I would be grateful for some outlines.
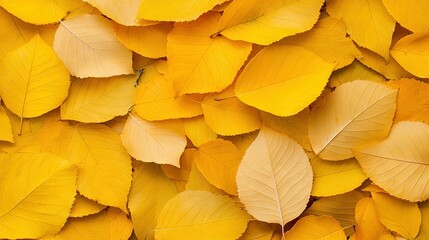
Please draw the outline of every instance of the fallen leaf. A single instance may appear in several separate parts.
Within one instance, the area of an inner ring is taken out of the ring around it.
[[[297,221],[297,223],[284,235],[285,239],[308,240],[319,240],[323,239],[336,240],[345,240],[346,236],[339,222],[334,218],[330,216],[314,216],[310,215],[304,217]]]
[[[212,140],[214,140],[217,138],[217,134],[211,130],[211,129],[207,124],[204,116],[198,116],[196,117],[184,119],[182,120],[185,132],[185,134],[192,143],[193,145],[197,147],[203,144]]]
[[[355,238],[358,240],[362,239],[369,240],[389,239],[394,240],[393,236],[389,238],[385,236],[391,236],[390,231],[381,223],[379,219],[375,208],[375,204],[372,198],[367,197],[360,200],[356,205],[356,214],[355,212],[356,220],[356,231]]]
[[[74,201],[69,217],[83,217],[94,214],[98,213],[106,208],[106,206],[104,206],[79,194],[77,194]]]
[[[421,32],[429,30],[429,23],[423,19],[426,19],[426,14],[429,10],[429,2],[422,0],[418,0],[408,1],[407,3],[399,1],[391,0],[382,0],[383,3],[390,15],[392,15],[394,19],[404,27],[414,32]]]

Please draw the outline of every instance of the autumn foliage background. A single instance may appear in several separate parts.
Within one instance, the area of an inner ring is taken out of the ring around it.
[[[312,240],[429,239],[429,43],[429,1],[363,0],[164,0],[0,0],[0,239],[110,239],[171,239]]]

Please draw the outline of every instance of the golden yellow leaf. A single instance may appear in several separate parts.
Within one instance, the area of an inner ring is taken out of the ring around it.
[[[113,23],[102,16],[84,14],[62,21],[56,32],[54,42],[54,49],[60,59],[64,62],[71,74],[79,78],[94,77],[108,77],[116,75],[129,74],[133,73],[132,64],[132,52],[126,48],[117,40],[116,33]]]
[[[10,51],[14,50],[25,43],[29,41],[37,32],[37,27],[33,25],[24,22],[19,19],[0,7],[0,43],[1,41],[0,50],[0,58]]]
[[[285,37],[310,30],[316,22],[319,16],[319,11],[324,1],[322,0],[269,0],[265,1],[251,0],[235,0],[227,7],[221,19],[221,34],[233,40],[242,40],[262,45],[268,45]]]
[[[356,60],[348,66],[342,69],[336,70],[338,71],[333,72],[329,80],[329,86],[332,88],[338,87],[339,85],[356,80],[360,80],[362,79],[379,83],[382,83],[385,79],[382,75],[375,71],[367,67],[358,61]]]
[[[168,77],[168,72],[163,72],[163,68],[167,68],[167,64],[164,60],[159,60],[155,64],[145,67],[142,75],[139,80],[139,85],[135,91],[134,100],[134,109],[138,115],[147,120],[153,121],[154,120],[160,120],[195,117],[202,114],[201,104],[190,97],[186,95],[177,97],[176,96],[172,80]]]
[[[371,184],[363,188],[362,187],[362,191],[374,192],[379,193],[384,193],[388,194],[387,193],[384,189],[382,189],[378,186],[373,183],[371,183]]]
[[[312,191],[311,195],[320,197],[321,196],[329,196],[336,195],[348,192],[359,187],[362,183],[367,177],[361,168],[358,162],[354,158],[341,161],[329,161],[323,160],[319,157],[313,153],[309,153],[310,162],[314,175]]]
[[[0,141],[7,141],[13,143],[14,143],[14,139],[12,131],[12,127],[9,118],[4,109],[3,106],[0,105]]]
[[[308,117],[310,112],[309,108],[305,108],[305,109],[298,113],[298,114],[286,117],[281,117],[270,114],[265,112],[261,112],[262,121],[264,125],[270,128],[279,132],[283,132],[291,138],[300,144],[305,150],[310,151],[312,150],[310,141],[308,135]]]
[[[23,20],[27,22],[40,25],[52,23],[60,21],[62,18],[66,16],[67,12],[71,10],[80,4],[81,0],[32,0],[18,1],[0,0],[0,6],[4,8],[9,12]]]
[[[235,91],[236,95],[240,100],[249,105],[278,116],[288,116],[297,114],[315,100],[321,93],[324,88],[333,69],[334,65],[327,63],[315,54],[301,47],[284,45],[267,47],[259,52],[246,66],[241,74],[238,78],[235,85]]]
[[[140,7],[138,11],[138,18],[159,21],[173,21],[178,22],[191,21],[196,19],[204,13],[207,12],[217,5],[225,2],[228,0],[167,0],[163,1],[151,0],[141,0]]]
[[[399,89],[398,93],[396,114],[394,120],[396,122],[407,120],[414,121],[421,121],[429,124],[429,84],[413,79],[403,79],[395,81],[390,81],[389,84],[390,86],[395,87]]]
[[[76,195],[69,217],[82,217],[98,213],[106,208],[106,206],[104,206],[79,194]]]
[[[335,70],[342,68],[352,63],[355,58],[360,58],[361,54],[350,38],[346,37],[346,30],[343,20],[331,17],[327,17],[318,21],[318,22],[311,30],[294,36],[288,37],[280,41],[281,44],[301,46],[315,53],[327,62],[335,64]]]
[[[41,39],[38,34],[27,43],[15,50],[8,53],[0,62],[0,95],[6,106],[11,111],[22,118],[36,117],[56,108],[63,102],[66,97],[70,83],[70,76],[62,62],[58,58],[50,47]]]
[[[392,231],[396,232],[400,234],[404,237],[408,239],[414,239],[417,235],[419,231],[421,222],[421,214],[417,203],[414,203],[403,200],[401,200],[384,193],[371,192],[375,204],[375,208],[380,221],[385,227]]]
[[[159,215],[162,209],[167,202],[178,193],[173,182],[165,176],[159,166],[151,163],[136,162],[136,165],[134,166],[133,181],[129,197],[128,207],[130,210],[136,236],[140,239],[154,239],[154,233],[153,231],[156,227]]]
[[[142,56],[136,53],[133,53],[133,69],[138,70],[142,70],[146,67],[156,62],[154,61],[156,60]]]
[[[316,216],[310,215],[304,217],[297,221],[293,227],[284,235],[285,239],[304,240],[343,240],[347,238],[340,224],[336,219],[331,216]]]
[[[42,240],[95,240],[93,239],[102,240],[111,240],[115,239],[120,240],[127,240],[130,236],[133,230],[132,223],[123,212],[115,208],[109,208],[97,214],[96,214],[80,218],[70,218],[62,230],[52,237],[45,238]]]
[[[186,135],[193,145],[197,147],[204,143],[208,142],[217,138],[217,134],[211,130],[211,129],[207,124],[205,119],[204,116],[199,116],[191,118],[184,119],[182,119],[185,132]]]
[[[429,41],[429,32],[417,32],[404,37],[401,39],[392,47],[391,52],[392,57],[405,69],[414,75],[423,78],[429,78],[429,71],[426,66],[429,64],[429,49],[428,45]]]
[[[165,175],[171,179],[182,181],[187,181],[189,178],[191,169],[194,162],[195,155],[197,154],[197,149],[193,148],[187,148],[183,153],[180,159],[180,168],[170,165],[164,164],[166,165],[161,165],[161,168],[165,174]]]
[[[355,215],[356,219],[356,232],[355,236],[356,240],[377,240],[381,239],[387,235],[391,235],[389,230],[381,223],[379,219],[375,208],[375,204],[372,198],[367,197],[360,200],[356,205]]]
[[[245,206],[247,211],[257,219],[261,221],[272,223],[277,223],[283,226],[287,223],[300,215],[305,208],[309,199],[312,185],[312,170],[307,156],[302,148],[285,134],[277,132],[264,126],[260,131],[257,137],[247,150],[240,164],[237,174],[237,179],[238,195],[241,201]]]
[[[143,56],[151,58],[158,58],[165,57],[167,53],[166,49],[167,43],[167,34],[172,30],[173,26],[171,23],[161,23],[154,25],[150,26],[138,27],[128,27],[120,25],[117,31],[118,40],[125,46],[129,49]]]
[[[245,211],[237,207],[232,199],[226,196],[216,195],[212,193],[204,191],[184,191],[171,199],[166,203],[160,214],[155,232],[155,239],[162,240],[171,240],[169,239],[186,240],[199,239],[203,236],[204,240],[233,239],[237,239],[245,230],[249,219]]]
[[[421,214],[421,224],[419,232],[415,240],[425,240],[429,238],[429,201],[424,201],[426,202],[419,203],[419,206]]]
[[[384,6],[381,0],[366,0],[362,1],[348,0],[327,0],[327,11],[331,16],[339,19],[342,18],[347,28],[347,31],[351,38],[359,45],[377,53],[382,56],[387,62],[389,59],[389,51],[392,39],[392,36],[395,29],[395,20],[390,15]]]
[[[195,163],[193,163],[191,169],[187,184],[186,185],[185,189],[188,190],[199,190],[211,192],[217,195],[221,195],[226,194],[225,192],[217,188],[207,181],[207,180],[202,174],[198,168]]]
[[[250,221],[245,232],[243,234],[239,239],[240,240],[271,240],[271,238],[275,229],[275,227],[271,224],[266,223],[257,221]]]
[[[259,131],[255,131],[248,133],[239,135],[231,136],[226,136],[222,138],[229,141],[230,141],[235,144],[240,151],[244,155],[248,148],[253,142],[256,138],[259,133]]]
[[[220,93],[210,94],[203,100],[202,105],[205,120],[208,126],[217,134],[227,136],[236,135],[246,133],[259,129],[261,124],[260,114],[258,110],[245,104],[235,97],[234,96],[234,88],[231,86]]]
[[[360,147],[353,151],[363,170],[374,183],[392,195],[399,198],[411,201],[422,201],[429,198],[429,186],[427,182],[429,178],[429,159],[426,157],[429,153],[429,125],[419,122],[402,121],[394,125],[387,139]]]
[[[136,19],[139,6],[141,1],[139,0],[111,0],[107,1],[99,0],[82,0],[89,3],[93,6],[99,10],[106,16],[118,23],[122,25],[131,26],[140,25],[138,20]]]
[[[78,169],[77,188],[80,194],[101,204],[108,206],[115,206],[127,212],[126,204],[128,194],[131,184],[131,175],[132,171],[130,158],[121,144],[119,135],[111,129],[106,126],[99,124],[77,124],[62,133],[58,138],[58,150],[53,152],[65,158],[78,165]]]
[[[218,139],[202,144],[199,148],[194,160],[201,173],[210,183],[219,188],[232,195],[237,195],[237,187],[235,181],[238,167],[242,157],[241,153],[234,144],[228,141],[220,139]]]
[[[184,150],[187,142],[185,137],[182,123],[178,120],[171,120],[152,122],[147,121],[134,114],[130,114],[128,118],[121,136],[122,144],[131,156],[143,162],[154,162],[160,164],[169,164],[180,167],[180,157]]]
[[[184,23],[175,23],[173,30],[169,34],[167,40],[167,54],[169,70],[177,92],[181,95],[188,93],[198,93],[219,92],[232,83],[237,73],[246,60],[251,50],[251,44],[239,41],[233,41],[221,36],[210,36],[217,31],[220,17],[220,13],[214,12],[206,13],[196,21]]]
[[[401,1],[389,0],[382,0],[382,1],[388,12],[392,15],[394,19],[404,27],[414,32],[421,32],[429,30],[429,22],[424,20],[427,18],[427,13],[429,10],[429,2],[424,0]]]
[[[64,159],[54,155],[46,153],[35,154],[25,153],[0,154],[0,186],[0,197],[1,201],[0,210],[0,238],[14,239],[21,238],[39,238],[45,235],[54,234],[59,231],[65,223],[72,205],[76,191],[75,183],[76,179],[76,167]]]
[[[352,149],[370,141],[385,138],[389,133],[396,107],[396,102],[397,90],[392,89],[384,85],[369,81],[356,80],[352,82],[346,83],[336,88],[335,92],[328,94],[317,103],[312,110],[309,117],[309,136],[314,152],[323,159],[336,161],[347,159],[353,157]]]

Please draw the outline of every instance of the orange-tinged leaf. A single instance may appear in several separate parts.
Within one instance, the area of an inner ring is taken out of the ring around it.
[[[245,232],[243,234],[239,239],[240,240],[271,240],[271,238],[275,229],[273,225],[271,224],[266,223],[258,221],[250,221]]]
[[[419,232],[416,238],[414,239],[419,240],[425,240],[429,238],[429,201],[424,201],[426,202],[419,203],[419,206],[421,214],[421,224]]]
[[[186,138],[184,134],[183,126],[180,120],[171,120],[152,122],[147,121],[134,114],[130,114],[128,118],[121,136],[122,144],[131,156],[143,162],[154,162],[160,164],[169,164],[180,167],[180,157],[184,150],[186,145]]]
[[[356,214],[355,212],[356,220],[356,240],[378,240],[384,237],[391,235],[389,230],[381,223],[379,219],[375,208],[375,204],[372,198],[367,197],[360,200],[356,205]],[[393,236],[391,239],[394,240]]]
[[[369,81],[358,80],[341,85],[332,93],[328,94],[315,105],[310,114],[309,121],[309,136],[314,152],[323,159],[336,161],[353,157],[352,148],[357,147],[372,140],[382,139],[388,135],[392,122],[396,107],[396,102],[397,90],[392,89],[384,85]]]
[[[165,205],[160,214],[155,232],[155,239],[162,240],[171,240],[169,239],[185,240],[200,239],[202,235],[207,240],[230,239],[237,239],[245,230],[249,220],[248,215],[245,211],[236,206],[233,200],[226,196],[216,195],[212,193],[203,191],[184,191],[168,201]]]
[[[387,10],[400,25],[414,32],[421,32],[429,30],[429,22],[425,20],[427,16],[427,12],[429,11],[429,2],[424,0],[401,1],[389,0],[382,0],[383,3]]]
[[[421,121],[429,124],[429,84],[413,79],[403,79],[395,81],[390,81],[389,84],[390,86],[395,87],[399,89],[398,93],[396,114],[394,120],[396,122],[407,120],[414,121]]]
[[[186,136],[187,136],[194,146],[198,147],[200,145],[215,139],[217,138],[217,134],[213,131],[211,129],[207,124],[204,116],[198,116],[196,117],[184,119],[182,120]]]
[[[237,187],[235,181],[238,167],[242,157],[241,153],[234,144],[228,141],[220,139],[218,139],[202,144],[199,148],[194,160],[200,171],[207,180],[215,186],[232,195],[237,195]]]
[[[345,240],[346,236],[340,224],[336,219],[331,216],[314,216],[310,215],[304,217],[297,221],[293,227],[284,235],[285,239],[308,240]]]
[[[140,7],[138,13],[138,18],[160,21],[174,21],[176,22],[191,21],[196,19],[204,13],[207,12],[217,5],[225,2],[228,0],[166,0],[162,1],[152,0],[141,0]]]
[[[118,40],[125,46],[129,49],[143,56],[151,58],[158,58],[165,57],[167,53],[166,49],[167,43],[167,34],[172,30],[173,26],[171,23],[160,23],[155,25],[139,27],[127,27],[122,25],[118,26],[117,32]]]
[[[129,197],[128,207],[130,210],[136,236],[140,239],[153,239],[154,235],[153,231],[156,227],[159,215],[162,209],[167,202],[178,193],[173,182],[164,175],[160,167],[151,163],[136,162],[136,165],[134,166],[133,181]]]
[[[72,205],[76,191],[75,183],[76,179],[76,167],[66,160],[54,155],[46,153],[34,154],[24,153],[14,154],[0,154],[0,186],[0,197],[1,201],[0,210],[0,238],[14,239],[21,238],[39,238],[45,235],[54,234],[59,231],[65,223]]]
[[[321,93],[324,88],[333,69],[334,65],[327,63],[315,54],[301,47],[284,45],[267,47],[259,52],[246,66],[238,78],[235,85],[235,92],[238,99],[249,105],[278,116],[287,116],[294,115],[301,111],[316,99]]]
[[[124,47],[117,39],[115,29],[112,22],[101,16],[85,14],[69,19],[62,21],[55,34],[54,49],[60,59],[64,62],[71,74],[79,78],[94,77],[108,77],[116,75],[129,74],[133,73],[132,64],[132,55],[131,51]]]
[[[387,228],[392,231],[396,232],[400,234],[404,237],[408,239],[414,239],[417,235],[419,231],[421,222],[421,214],[417,203],[414,203],[399,199],[396,198],[384,193],[371,192],[375,205],[376,212],[379,217],[381,223]]]
[[[373,81],[378,83],[382,83],[385,79],[382,75],[375,71],[367,67],[358,61],[356,60],[348,66],[342,69],[336,70],[338,71],[333,72],[329,80],[329,86],[332,88],[338,87],[338,86],[347,82],[351,82],[351,81],[364,79],[369,81]]]
[[[164,164],[166,165],[161,165],[161,167],[166,176],[170,178],[171,179],[182,181],[187,181],[189,178],[191,169],[194,162],[195,155],[197,154],[197,150],[194,148],[187,148],[183,153],[180,159],[180,168],[170,165]]]
[[[429,64],[429,49],[428,45],[429,41],[429,32],[417,32],[404,37],[401,39],[392,47],[391,52],[392,57],[405,69],[414,75],[423,78],[429,78],[429,71],[426,66]]]
[[[351,38],[358,44],[379,54],[387,61],[389,60],[389,51],[392,39],[392,36],[395,29],[395,21],[389,14],[382,2],[382,0],[366,0],[362,1],[346,0],[327,0],[327,12],[333,17],[343,19]]]
[[[419,122],[402,121],[394,125],[388,138],[382,141],[368,144],[358,148],[353,151],[363,170],[373,182],[393,196],[411,201],[422,201],[429,198],[429,186],[427,182],[429,178],[429,160],[427,157],[429,153],[429,125]]]
[[[119,76],[103,79],[99,78],[77,79],[73,81],[69,91],[69,96],[61,106],[61,119],[72,120],[82,122],[91,123],[104,122],[112,119],[117,116],[122,116],[127,114],[129,109],[133,104],[134,85],[138,75],[129,75],[125,76]]]
[[[184,23],[175,23],[173,30],[169,34],[167,40],[167,54],[169,70],[177,92],[181,95],[188,93],[198,93],[219,92],[232,83],[237,73],[244,63],[251,51],[251,44],[239,41],[233,41],[221,36],[210,36],[217,31],[219,23],[220,13],[214,12],[206,13],[196,21]]]
[[[83,0],[89,3],[95,7],[99,10],[106,16],[118,23],[124,25],[129,26],[140,25],[138,20],[136,19],[139,6],[141,1],[139,0],[111,0],[107,1],[99,0]]]
[[[195,163],[193,163],[188,180],[187,184],[186,185],[185,190],[199,190],[211,192],[215,194],[220,195],[226,194],[225,192],[217,188],[207,181],[207,180],[202,174],[198,168]]]
[[[219,94],[210,94],[203,100],[202,105],[205,120],[208,126],[217,134],[227,136],[236,135],[246,133],[259,129],[261,124],[260,114],[258,110],[245,104],[235,97],[234,96],[234,91],[233,87],[229,87]],[[229,124],[225,124],[226,121]]]
[[[98,213],[106,208],[106,206],[104,206],[79,194],[77,194],[74,201],[69,217],[82,217]]]
[[[63,102],[66,97],[70,83],[70,76],[62,62],[58,58],[53,50],[41,39],[38,34],[27,43],[15,50],[8,53],[0,62],[0,95],[6,106],[11,111],[22,118],[36,117],[56,108]]]
[[[227,7],[221,19],[221,34],[233,40],[241,40],[263,45],[268,45],[285,37],[310,30],[316,22],[319,16],[319,11],[324,1],[322,0],[269,0],[265,1],[251,0],[235,0]]]
[[[3,106],[0,105],[0,141],[5,141],[9,142],[14,143],[14,139],[12,131],[12,127],[9,118],[4,109]]]
[[[173,83],[169,77],[167,72],[162,71],[167,69],[167,64],[165,61],[161,60],[152,65],[145,67],[142,75],[139,80],[139,85],[136,90],[134,96],[134,109],[139,116],[149,121],[194,117],[202,114],[201,104],[187,95],[176,97]]]
[[[257,219],[261,221],[280,224],[282,226],[300,215],[305,208],[309,199],[312,183],[312,170],[307,156],[302,148],[285,134],[277,132],[264,126],[260,131],[257,137],[247,150],[240,164],[237,174],[238,195],[240,200],[245,206],[247,211]]]

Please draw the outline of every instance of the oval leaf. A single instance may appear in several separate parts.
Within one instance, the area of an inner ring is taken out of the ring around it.
[[[429,2],[425,0],[415,0],[403,2],[404,1],[388,0],[382,0],[383,3],[387,10],[399,24],[413,32],[420,32],[429,30],[429,22],[425,20],[429,11]]]

